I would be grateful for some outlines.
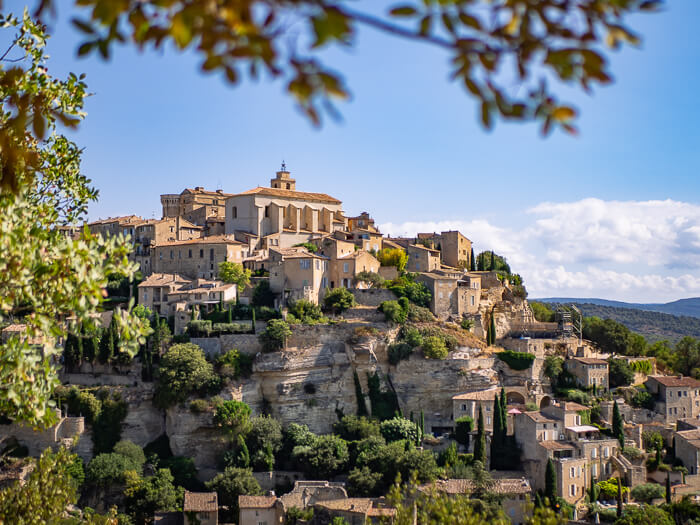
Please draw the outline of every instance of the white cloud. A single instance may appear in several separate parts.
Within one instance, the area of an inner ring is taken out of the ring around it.
[[[700,206],[679,201],[607,201],[591,198],[569,203],[542,203],[525,211],[533,220],[528,224],[519,224],[513,227],[496,226],[486,220],[389,223],[379,226],[384,233],[413,236],[417,233],[458,229],[470,238],[480,250],[492,249],[508,258],[512,268],[523,275],[532,296],[591,296],[636,301],[664,301],[700,294],[700,279],[687,270],[700,268]]]

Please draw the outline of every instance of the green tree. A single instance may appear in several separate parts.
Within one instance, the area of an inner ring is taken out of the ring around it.
[[[631,495],[636,501],[649,504],[655,499],[664,498],[665,494],[664,487],[656,483],[644,483],[631,489]]]
[[[259,335],[259,339],[262,345],[264,351],[269,352],[279,351],[285,347],[286,341],[292,334],[292,332],[288,324],[283,319],[273,319],[268,322],[264,331]]]
[[[667,474],[665,484],[665,495],[666,503],[669,504],[672,502],[672,494],[670,478],[670,471],[667,471]]]
[[[553,509],[556,504],[558,495],[557,492],[557,476],[554,464],[550,458],[547,462],[545,474],[545,484],[544,495]]]
[[[97,192],[80,172],[81,148],[57,132],[57,124],[75,128],[84,116],[83,102],[88,90],[82,78],[70,73],[65,80],[50,76],[45,49],[47,38],[43,25],[35,23],[26,13],[21,19],[4,12],[2,27],[9,46],[0,61],[0,149],[3,153],[0,162],[0,232],[0,324],[23,314],[24,334],[10,337],[0,345],[0,413],[10,414],[15,421],[44,427],[56,422],[51,395],[58,382],[56,365],[60,351],[56,341],[82,326],[89,332],[95,331],[98,323],[96,313],[100,310],[109,274],[120,273],[132,279],[137,266],[127,261],[129,246],[122,237],[97,238],[85,230],[78,231],[75,238],[65,235],[65,229],[84,220],[89,203],[97,198]],[[133,356],[149,331],[148,325],[124,310],[118,315],[120,346]],[[35,338],[43,339],[41,345],[29,344]]]
[[[315,437],[311,444],[307,446],[297,446],[293,451],[293,457],[308,475],[319,476],[323,479],[327,479],[334,476],[343,471],[349,460],[349,453],[347,444],[341,437],[330,434]]]
[[[469,448],[470,436],[473,426],[474,422],[472,418],[468,416],[463,416],[455,420],[455,439],[458,443],[462,445],[467,449]]]
[[[251,427],[250,415],[251,411],[250,407],[244,402],[233,400],[227,400],[217,406],[213,420],[216,425],[222,428],[233,438],[240,434],[246,435]]]
[[[382,276],[375,272],[363,271],[357,274],[353,280],[357,283],[363,283],[370,288],[381,288],[381,287],[385,280]]]
[[[138,523],[147,523],[152,519],[155,512],[177,511],[182,506],[184,489],[174,486],[174,478],[169,469],[161,468],[156,471],[154,476],[142,478],[133,472],[127,473],[126,480],[126,486],[124,491],[126,512]]]
[[[615,521],[613,525],[674,525],[674,522],[667,512],[657,506],[645,505],[638,506],[632,505],[625,506],[624,514]]]
[[[395,266],[399,272],[404,271],[408,261],[408,257],[405,251],[399,248],[385,248],[378,251],[377,258],[382,266]]]
[[[619,408],[616,401],[614,401],[613,410],[613,415],[612,428],[613,434],[618,440],[620,444],[620,448],[624,449],[625,440],[624,431],[624,421],[619,410]]]
[[[372,496],[377,493],[377,487],[381,486],[383,474],[379,472],[373,472],[367,465],[360,468],[356,467],[349,472],[348,479],[348,491],[350,496],[357,497],[365,497]]]
[[[470,257],[469,262],[470,262],[469,266],[469,270],[473,272],[476,271],[476,264],[473,247],[472,247],[470,251]]]
[[[409,420],[399,417],[383,421],[380,425],[380,432],[387,442],[402,440],[407,440],[412,442],[416,441],[418,430],[415,424]]]
[[[611,359],[608,360],[609,366],[609,379],[611,387],[626,386],[630,385],[634,380],[635,373],[627,361],[620,359]]]
[[[269,280],[262,280],[254,287],[251,300],[254,307],[274,307],[275,296],[270,287]]]
[[[154,402],[159,406],[165,408],[184,401],[190,394],[203,393],[211,389],[218,379],[214,372],[212,364],[207,361],[201,348],[191,343],[180,343],[170,347],[161,359],[156,379],[157,379],[154,397]]]
[[[484,422],[482,409],[480,404],[477,422],[477,434],[473,453],[474,461],[478,461],[486,465],[486,440]]]
[[[369,415],[368,412],[365,397],[362,391],[362,386],[358,375],[356,371],[353,371],[353,375],[356,395],[357,407],[357,415],[360,417]]]
[[[125,473],[128,471],[134,471],[140,474],[142,470],[142,466],[135,462],[132,458],[114,452],[112,453],[103,453],[96,456],[88,463],[86,471],[86,479],[89,484],[104,487],[125,482]]]
[[[380,425],[376,420],[370,419],[364,416],[344,415],[339,422],[335,424],[333,428],[335,433],[343,439],[347,441],[360,441],[369,437],[382,435],[380,429]]]
[[[218,278],[227,283],[236,284],[238,294],[240,294],[246,286],[250,283],[251,271],[247,269],[244,269],[242,265],[238,263],[229,261],[224,261],[219,263],[218,268]]]
[[[685,336],[676,344],[675,349],[673,363],[674,370],[681,374],[696,377],[700,377],[700,341],[691,337]]]
[[[114,453],[119,454],[131,460],[135,465],[139,465],[139,471],[146,462],[146,458],[142,448],[129,440],[124,440],[116,443],[114,447]]]
[[[490,316],[489,326],[487,333],[487,344],[490,346],[494,345],[496,340],[496,332],[495,319],[494,310],[492,309]]]
[[[545,359],[543,370],[544,375],[549,378],[551,383],[552,387],[556,388],[559,383],[559,379],[564,370],[563,366],[564,362],[563,358],[553,355],[548,355]]]
[[[389,323],[398,324],[404,324],[408,319],[408,310],[401,306],[398,301],[391,300],[382,302],[378,308],[385,316],[385,320]]]
[[[449,352],[444,340],[444,339],[438,336],[428,336],[423,339],[422,349],[425,356],[431,359],[445,359]]]
[[[16,482],[0,490],[0,522],[9,524],[60,523],[67,507],[77,502],[77,485],[70,473],[71,467],[75,460],[75,455],[64,448],[60,448],[55,454],[47,448],[35,462],[35,468],[24,483]]]
[[[342,287],[333,289],[327,292],[324,298],[324,309],[332,312],[335,314],[340,314],[349,308],[354,307],[356,303],[354,295],[348,290]]]
[[[279,421],[269,416],[257,416],[250,419],[250,428],[247,433],[246,441],[253,454],[269,447],[274,454],[278,453],[282,447],[283,438],[281,425]]]
[[[238,500],[238,496],[243,495],[258,495],[262,494],[260,486],[253,476],[252,471],[248,469],[229,467],[222,473],[217,474],[213,479],[206,483],[206,489],[217,492],[218,502],[220,506],[219,517],[219,522],[237,522],[239,514]]]

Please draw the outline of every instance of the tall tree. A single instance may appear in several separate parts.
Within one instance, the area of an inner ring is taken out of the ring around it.
[[[473,455],[474,461],[479,461],[485,465],[486,463],[486,440],[483,414],[481,406],[479,408],[477,424],[477,433]]]
[[[556,508],[556,504],[558,495],[557,490],[557,476],[554,464],[552,460],[548,458],[545,474],[545,485],[544,494],[548,501],[551,508]]]
[[[670,471],[667,471],[667,475],[665,485],[665,496],[666,502],[667,504],[671,504],[672,500],[671,485],[670,478]]]
[[[502,438],[502,429],[501,425],[502,421],[500,415],[500,403],[498,395],[496,395],[494,401],[492,433],[490,448],[491,467],[493,468],[497,466],[498,462],[497,458],[499,457],[503,443]]]
[[[619,441],[621,450],[623,450],[625,441],[624,430],[624,422],[620,412],[616,401],[614,401],[613,410],[613,419],[612,426],[613,434]]]
[[[617,516],[619,519],[622,515],[623,507],[622,484],[622,478],[621,475],[618,479],[617,488]]]
[[[470,253],[470,268],[469,266],[470,271],[476,271],[476,262],[475,260],[473,247],[472,246]]]
[[[495,255],[493,250],[491,250],[490,255],[490,261],[489,270],[493,271],[495,268]]]

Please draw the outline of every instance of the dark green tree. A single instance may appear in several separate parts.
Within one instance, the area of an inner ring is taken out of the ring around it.
[[[355,370],[353,373],[356,394],[357,404],[357,415],[360,417],[365,417],[369,415],[367,409],[365,397],[362,391],[362,386],[358,375]]]
[[[491,250],[490,257],[490,264],[488,269],[492,271],[495,269],[495,261],[494,257],[495,255],[493,250]]]
[[[477,433],[473,455],[474,461],[479,461],[483,464],[486,464],[486,441],[483,412],[480,405],[477,422]]]
[[[113,323],[110,323],[107,329],[103,330],[99,346],[98,360],[104,364],[108,363],[113,359],[115,352],[115,347],[117,342],[115,338],[115,331],[113,328]]]
[[[473,430],[473,426],[474,422],[472,418],[468,416],[464,416],[455,420],[455,440],[462,445],[468,450],[469,446],[470,438],[471,431]]]
[[[621,477],[619,479],[618,477],[617,490],[617,516],[619,519],[622,515],[623,507],[622,484],[623,481]]]
[[[613,420],[612,425],[613,435],[617,438],[620,443],[621,450],[624,449],[624,443],[625,439],[624,432],[624,422],[620,412],[616,400],[613,406]]]
[[[469,266],[470,271],[476,271],[476,264],[473,247],[472,246],[470,253],[470,268]]]
[[[548,458],[545,475],[545,485],[544,494],[552,508],[555,508],[557,501],[557,476],[554,464],[552,460]]]
[[[665,491],[665,496],[666,502],[667,504],[671,504],[672,500],[671,485],[670,478],[670,471],[668,471],[667,474],[665,485],[666,490]]]

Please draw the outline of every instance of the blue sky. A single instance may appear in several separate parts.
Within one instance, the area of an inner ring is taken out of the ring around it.
[[[326,192],[342,200],[347,214],[369,211],[386,232],[398,234],[441,228],[459,228],[474,241],[477,250],[493,248],[507,256],[516,270],[522,273],[532,296],[569,295],[640,301],[663,301],[700,294],[700,182],[700,110],[696,99],[700,88],[700,48],[696,30],[700,2],[672,2],[662,14],[638,16],[630,21],[645,39],[640,49],[628,49],[611,55],[615,84],[586,96],[564,87],[559,91],[581,110],[578,138],[556,133],[543,140],[534,125],[499,124],[488,134],[477,123],[476,106],[459,85],[448,80],[447,57],[438,51],[362,30],[353,49],[329,52],[326,59],[344,75],[353,94],[352,101],[338,106],[344,118],[340,123],[327,120],[321,129],[313,128],[294,107],[279,83],[261,81],[232,88],[215,75],[200,75],[195,57],[170,51],[140,53],[131,47],[119,48],[109,63],[96,58],[77,59],[75,53],[80,37],[68,24],[65,7],[59,14],[48,49],[51,73],[84,72],[93,95],[87,103],[88,118],[73,137],[85,149],[83,169],[101,191],[100,201],[90,208],[90,218],[136,213],[145,217],[160,216],[159,194],[199,186],[237,192],[268,183],[284,158],[302,190]]]

